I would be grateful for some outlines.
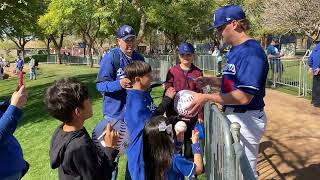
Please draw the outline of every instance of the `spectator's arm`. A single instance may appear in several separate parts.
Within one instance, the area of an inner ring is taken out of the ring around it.
[[[18,108],[12,105],[10,105],[0,119],[0,141],[1,141],[5,140],[8,136],[13,134],[20,120],[22,115],[22,111]]]

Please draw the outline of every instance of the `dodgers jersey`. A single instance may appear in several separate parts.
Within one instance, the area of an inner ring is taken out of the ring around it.
[[[178,154],[174,154],[172,158],[172,164],[168,172],[167,173],[167,180],[184,180],[184,176],[185,177],[191,178],[195,173],[196,166],[193,162],[188,160],[184,157]]]
[[[246,105],[224,105],[227,107],[240,108],[246,110],[257,110],[262,109],[265,105],[263,99],[265,95],[265,86],[268,72],[269,68],[267,57],[263,49],[260,45],[256,40],[250,39],[239,45],[232,47],[227,56],[227,64],[224,66],[222,79],[221,90],[222,93],[228,93],[235,90],[240,90],[246,93],[254,96],[250,103]]]
[[[120,80],[124,75],[124,71],[127,65],[133,61],[138,60],[144,61],[144,57],[140,54],[138,52],[134,51],[131,58],[125,55],[119,48],[111,49],[106,55],[104,55],[100,63],[100,67],[97,79],[96,89],[100,92],[104,93],[103,100],[103,112],[104,116],[107,116],[113,118],[120,119],[124,119],[124,109],[126,101],[126,90],[122,88],[120,84]],[[117,66],[115,61],[119,61],[119,67],[115,67]],[[118,57],[120,59],[114,59]],[[114,54],[117,53],[117,55]]]

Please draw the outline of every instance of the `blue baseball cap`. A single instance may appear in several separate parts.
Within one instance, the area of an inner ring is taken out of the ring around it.
[[[122,25],[124,26],[120,27],[117,33],[117,38],[119,38],[125,40],[126,40],[131,37],[136,37],[136,34],[134,30],[131,26],[127,25]]]
[[[182,43],[181,45],[180,43],[179,50],[179,54],[194,54],[195,50],[192,44],[188,43]]]
[[[212,29],[217,28],[224,25],[229,23],[234,20],[241,20],[246,18],[245,14],[242,8],[238,5],[226,5],[216,10],[213,16],[213,21],[211,26],[208,30]]]

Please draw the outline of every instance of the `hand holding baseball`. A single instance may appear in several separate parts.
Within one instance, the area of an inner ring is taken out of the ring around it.
[[[184,132],[182,132],[176,131],[176,138],[178,142],[184,142]]]
[[[193,97],[194,97],[192,102],[191,102],[187,108],[187,109],[190,113],[191,114],[192,114],[199,111],[204,105],[206,103],[205,94],[197,93],[194,92],[192,93]]]

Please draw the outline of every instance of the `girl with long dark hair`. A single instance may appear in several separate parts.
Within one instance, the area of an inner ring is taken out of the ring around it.
[[[163,116],[155,116],[150,119],[145,125],[143,131],[143,149],[144,155],[145,177],[146,180],[182,180],[186,177],[190,178],[194,175],[198,175],[201,174],[203,167],[202,159],[199,141],[199,133],[195,131],[192,132],[192,151],[194,155],[194,162],[189,161],[182,156],[178,154],[176,154],[174,141],[173,136],[172,124],[167,123],[169,122],[167,118]],[[180,133],[176,132],[178,136],[182,137]]]

